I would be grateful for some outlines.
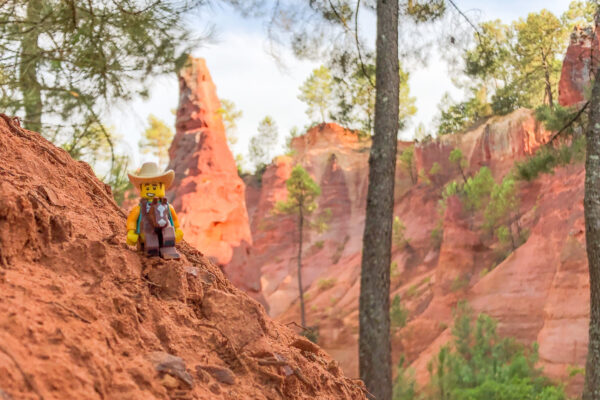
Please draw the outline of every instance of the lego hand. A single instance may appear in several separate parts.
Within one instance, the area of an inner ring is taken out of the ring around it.
[[[181,229],[177,228],[175,230],[175,239],[177,243],[181,241],[183,237],[183,231]]]
[[[129,230],[127,234],[127,244],[130,245],[135,246],[138,241],[138,239],[139,235],[134,232],[136,231],[132,230]]]

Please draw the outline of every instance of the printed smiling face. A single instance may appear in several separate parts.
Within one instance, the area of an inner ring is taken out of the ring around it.
[[[151,183],[144,183],[140,185],[141,196],[147,200],[151,200],[155,198],[161,198],[165,197],[165,187],[163,183],[157,182]]]

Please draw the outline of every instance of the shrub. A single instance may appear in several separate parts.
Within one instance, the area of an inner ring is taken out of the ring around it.
[[[495,183],[490,169],[486,167],[482,167],[475,176],[468,178],[463,187],[463,203],[466,209],[473,212],[484,208],[489,198]]]
[[[408,310],[402,305],[401,300],[399,295],[395,295],[392,301],[390,308],[390,319],[392,328],[398,329],[403,328],[406,324],[408,316]]]
[[[307,327],[303,330],[300,333],[300,335],[305,337],[312,342],[316,344],[318,344],[319,334],[319,326],[310,326],[312,327]]]
[[[414,284],[410,286],[406,292],[406,296],[411,298],[417,295],[418,285],[416,284]]]
[[[431,232],[430,236],[431,234],[432,243],[435,248],[439,248],[441,245],[443,237],[443,221],[440,219],[432,231]]]
[[[405,366],[406,363],[403,355],[397,365],[396,378],[394,381],[393,389],[392,400],[411,400],[416,398],[416,383],[414,370]]]
[[[337,281],[335,278],[322,278],[318,280],[317,285],[317,286],[320,291],[324,291],[333,287]]]
[[[453,292],[459,291],[468,286],[470,280],[467,276],[461,275],[462,276],[458,276],[452,281],[450,289]]]
[[[403,222],[399,218],[398,216],[395,216],[393,222],[393,232],[392,240],[393,244],[399,248],[404,248],[408,244],[410,240],[405,237],[406,228]]]
[[[497,333],[495,320],[484,314],[480,314],[473,323],[472,310],[464,303],[460,303],[455,311],[454,326],[452,330],[453,338],[451,344],[441,349],[435,362],[431,364],[432,379],[429,385],[431,399],[479,400],[490,399],[515,400],[527,399],[536,400],[565,400],[566,396],[561,386],[554,386],[551,381],[543,376],[541,369],[535,367],[538,358],[536,345],[527,347],[510,338],[501,338]]]
[[[550,380],[542,375],[542,370],[535,366],[538,360],[537,345],[525,346],[517,342],[512,338],[502,338],[496,333],[497,321],[482,313],[474,320],[471,309],[462,301],[454,311],[454,325],[452,329],[453,339],[449,344],[441,348],[436,357],[429,362],[428,367],[431,377],[430,381],[421,394],[415,391],[415,378],[411,370],[405,367],[404,357],[400,359],[394,384],[393,400],[437,400],[441,399],[448,400],[567,400],[562,386],[553,384]],[[573,375],[578,374],[579,370],[574,370]]]
[[[435,176],[438,175],[441,171],[442,170],[441,166],[438,162],[434,162],[434,163],[430,169],[429,173],[427,173],[431,176]]]
[[[544,147],[537,150],[535,154],[529,157],[524,161],[515,164],[517,178],[522,180],[531,181],[535,179],[542,173],[552,173],[557,166],[566,165],[575,162],[582,162],[585,157],[585,137],[574,139],[570,145],[564,145],[558,148]]]
[[[396,261],[392,261],[390,265],[390,276],[393,278],[399,275],[400,274],[398,270],[398,264]]]

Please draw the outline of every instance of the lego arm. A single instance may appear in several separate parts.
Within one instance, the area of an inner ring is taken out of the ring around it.
[[[175,229],[176,242],[180,242],[182,240],[183,236],[183,232],[179,227],[179,222],[178,217],[172,205],[169,204],[170,211],[173,222],[173,225]]]
[[[139,235],[136,233],[137,227],[137,221],[140,214],[140,206],[138,205],[131,210],[128,216],[127,221],[127,244],[131,245],[135,245],[137,243]]]

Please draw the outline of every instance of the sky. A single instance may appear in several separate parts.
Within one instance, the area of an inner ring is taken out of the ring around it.
[[[192,17],[189,22],[197,31],[202,32],[209,26],[214,26],[215,33],[212,39],[193,51],[193,56],[205,58],[219,97],[233,101],[243,114],[238,123],[236,135],[239,139],[232,149],[235,154],[246,155],[249,138],[256,134],[259,121],[268,115],[272,116],[278,125],[282,145],[285,137],[294,126],[301,128],[308,124],[304,104],[298,99],[299,87],[319,63],[295,59],[288,49],[281,49],[286,69],[281,68],[266,50],[268,43],[263,21],[243,18],[226,6],[214,6],[210,9],[204,9],[201,15]],[[141,135],[147,125],[147,118],[150,113],[174,127],[174,110],[178,106],[178,84],[175,74],[156,78],[152,83],[149,100],[136,100],[127,104],[120,105],[108,115],[108,122],[125,140],[123,151],[132,156],[134,168],[143,162],[152,160],[151,156],[138,154],[138,145]],[[444,93],[449,92],[454,100],[462,100],[463,92],[454,86],[448,77],[448,65],[433,51],[428,58],[427,65],[406,66],[410,73],[409,85],[412,96],[416,97],[417,113],[399,137],[409,139],[415,127],[422,122],[431,133],[434,128],[434,118],[438,112],[438,105]],[[456,4],[471,18],[476,21],[500,19],[508,23],[544,8],[559,16],[566,10],[571,0],[455,0]],[[375,28],[366,26],[367,31]]]

